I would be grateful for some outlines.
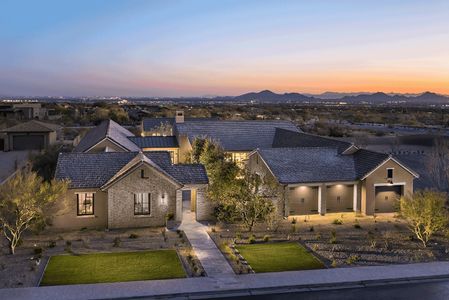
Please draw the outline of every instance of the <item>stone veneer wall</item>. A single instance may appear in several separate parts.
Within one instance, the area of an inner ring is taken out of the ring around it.
[[[215,205],[214,204],[214,203],[207,198],[207,185],[196,186],[196,197],[197,195],[196,204],[196,219],[199,221],[213,220],[214,219],[213,214]]]
[[[165,218],[167,213],[176,213],[176,190],[180,187],[158,171],[148,166],[143,166],[120,180],[111,186],[108,190],[108,227],[111,229],[115,228],[138,227],[161,226],[165,226]],[[134,215],[134,193],[151,193],[150,206],[151,215]],[[165,207],[160,204],[160,198],[164,192],[168,205]],[[145,173],[147,178],[141,178],[141,169],[145,167]]]

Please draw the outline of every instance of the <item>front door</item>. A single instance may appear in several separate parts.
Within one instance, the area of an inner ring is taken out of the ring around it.
[[[182,193],[182,199],[183,207],[183,211],[190,211],[191,209],[191,190],[183,190]]]

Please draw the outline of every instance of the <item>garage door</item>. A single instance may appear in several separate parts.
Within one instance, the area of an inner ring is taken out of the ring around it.
[[[402,186],[382,186],[376,187],[375,198],[375,212],[382,213],[393,212],[397,211],[397,201],[400,197],[402,193]]]
[[[297,215],[318,214],[318,187],[304,187],[294,191],[291,191],[290,196],[289,203],[289,207],[290,215]]]
[[[327,188],[326,201],[326,212],[348,212],[353,211],[353,186],[341,185],[335,185]]]
[[[36,150],[43,149],[44,147],[44,136],[42,135],[23,135],[18,136],[13,136],[13,150]]]

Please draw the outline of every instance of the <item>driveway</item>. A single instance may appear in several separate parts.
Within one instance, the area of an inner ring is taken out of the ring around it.
[[[19,168],[23,166],[26,162],[29,156],[30,151],[12,151],[8,152],[0,152],[0,184],[16,171],[16,166]]]

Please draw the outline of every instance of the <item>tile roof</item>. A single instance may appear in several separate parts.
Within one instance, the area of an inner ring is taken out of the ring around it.
[[[274,148],[295,147],[333,147],[338,148],[340,152],[342,152],[352,146],[352,144],[348,142],[338,140],[331,138],[300,132],[287,130],[280,128],[276,128],[276,130],[272,147]]]
[[[110,180],[134,159],[139,155],[139,152],[112,152],[90,153],[79,153],[73,152],[71,153],[60,153],[57,164],[55,175],[55,179],[70,179],[70,188],[100,188]],[[207,184],[208,180],[204,166],[195,164],[189,165],[172,165],[169,153],[165,151],[157,151],[153,152],[144,152],[145,157],[166,173],[177,181],[182,184]]]
[[[32,120],[27,122],[16,125],[2,130],[2,132],[52,132],[61,129],[61,126],[49,123],[46,123],[35,120]]]
[[[162,125],[168,125],[173,126],[175,122],[175,117],[161,117],[159,118],[145,118],[142,120],[143,128],[144,131],[150,131]],[[185,122],[186,121],[192,122],[199,121],[218,120],[215,118],[207,118],[203,117],[205,118],[185,118]]]
[[[135,136],[137,137],[128,137],[128,139],[135,143],[138,147],[143,148],[177,148],[179,147],[177,139],[175,136],[157,136],[139,137]]]
[[[280,183],[286,184],[301,183],[327,182],[350,181],[358,180],[388,158],[388,155],[365,150],[360,150],[353,154],[344,155],[339,152],[338,148],[326,147],[299,147],[295,148],[282,148],[260,149],[258,151],[261,156]]]
[[[138,151],[141,149],[127,138],[135,135],[129,131],[112,120],[104,120],[97,126],[89,131],[82,139],[79,144],[75,147],[74,152],[83,152],[87,150],[106,138],[108,138],[112,140],[129,151]]]
[[[291,121],[273,120],[265,120],[261,121],[249,120],[241,121],[219,120],[210,121],[197,121],[193,122],[187,121],[175,124],[175,130],[178,134],[185,135],[192,141],[197,137],[208,137],[217,141],[221,144],[225,151],[251,151],[257,148],[271,148],[272,146],[276,130],[276,127],[299,132],[299,130]]]

